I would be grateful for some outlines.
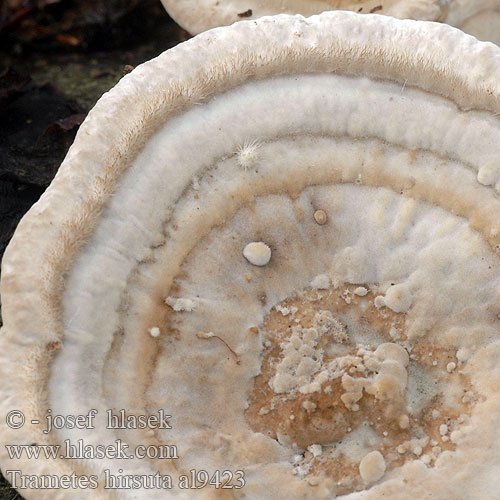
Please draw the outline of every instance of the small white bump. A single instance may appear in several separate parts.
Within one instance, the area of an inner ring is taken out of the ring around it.
[[[159,327],[153,327],[149,329],[149,331],[150,335],[154,338],[156,338],[160,336],[160,331]]]
[[[468,349],[466,348],[462,348],[458,350],[456,354],[457,360],[461,362],[465,362],[469,360],[470,358],[470,353]]]
[[[268,245],[263,242],[251,242],[244,247],[243,253],[244,257],[252,264],[256,266],[264,266],[268,264],[271,258],[271,250]]]
[[[386,465],[385,460],[382,454],[378,451],[372,451],[365,456],[360,462],[359,467],[360,474],[363,480],[367,483],[372,483],[378,481],[384,474],[386,469]]]
[[[323,210],[316,210],[314,214],[314,218],[317,224],[322,225],[324,225],[327,221],[327,215],[325,211]]]
[[[384,300],[386,306],[396,313],[407,312],[411,306],[413,299],[411,292],[406,284],[398,284],[389,287],[386,292]]]
[[[493,184],[496,182],[498,175],[498,167],[495,165],[487,165],[480,168],[477,175],[477,179],[480,184],[488,186]]]

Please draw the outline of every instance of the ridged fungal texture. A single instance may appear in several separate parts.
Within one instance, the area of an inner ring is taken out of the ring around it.
[[[300,16],[264,18],[206,32],[135,69],[99,101],[86,120],[51,186],[20,224],[4,256],[1,287],[3,320],[0,343],[0,463],[2,470],[23,470],[23,474],[96,475],[98,489],[22,490],[26,499],[218,499],[329,499],[346,495],[349,500],[496,499],[500,490],[500,394],[500,250],[500,49],[444,25],[334,11],[307,19]],[[177,459],[90,457],[81,460],[9,458],[5,444],[76,444],[80,440],[92,446],[124,442],[130,447],[176,445]],[[171,476],[175,486],[184,470],[228,471],[244,473],[245,487],[227,492],[213,488],[104,489],[106,476]],[[171,414],[170,426],[157,429],[115,429],[106,426],[107,410],[129,416]],[[49,408],[53,415],[86,415],[97,410],[93,428],[63,426],[46,433],[31,421],[44,422]],[[27,418],[22,432],[4,424],[6,414],[16,408]]]

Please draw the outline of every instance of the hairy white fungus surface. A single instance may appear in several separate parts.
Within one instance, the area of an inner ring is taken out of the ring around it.
[[[259,143],[255,141],[251,141],[253,142],[246,143],[238,148],[237,155],[237,162],[240,167],[245,170],[255,167],[259,158]]]
[[[206,32],[136,68],[99,101],[80,128],[73,145],[47,192],[22,220],[3,258],[1,286],[3,324],[0,335],[0,456],[1,471],[22,470],[24,475],[96,475],[98,489],[22,489],[26,500],[211,500],[227,494],[215,489],[104,488],[106,474],[140,477],[170,475],[175,486],[184,470],[244,471],[245,487],[227,492],[230,499],[387,500],[497,498],[500,490],[500,394],[500,199],[496,190],[500,183],[500,49],[445,25],[335,11],[312,17],[288,16],[264,18]],[[84,459],[10,457],[5,445],[113,445],[119,440],[129,447],[176,445],[178,459],[89,457]],[[107,427],[106,410],[137,416],[171,415],[171,429],[119,429]],[[93,428],[63,426],[46,433],[31,421],[44,422],[49,408],[53,415],[85,415],[97,409]],[[23,429],[9,428],[5,419],[12,410],[24,412]]]

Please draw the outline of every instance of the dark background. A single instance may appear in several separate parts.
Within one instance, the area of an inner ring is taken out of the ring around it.
[[[39,197],[50,183],[74,138],[80,124],[101,95],[115,85],[124,74],[167,49],[189,38],[188,34],[172,21],[158,0],[0,0],[0,259],[22,216]],[[22,499],[0,474],[0,500]]]

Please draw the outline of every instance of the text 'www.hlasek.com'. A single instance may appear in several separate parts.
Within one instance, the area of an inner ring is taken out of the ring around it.
[[[49,435],[59,431],[92,431],[100,426],[123,433],[134,433],[135,438],[142,432],[149,443],[130,445],[123,439],[116,439],[105,443],[98,441],[100,433],[86,433],[84,437],[76,437],[72,434],[70,438],[61,440],[61,444],[37,443],[27,443],[5,444],[8,459],[22,464],[32,460],[47,461],[47,474],[29,474],[20,469],[5,470],[4,475],[17,490],[32,489],[142,489],[146,490],[159,489],[199,489],[203,488],[226,489],[242,489],[245,485],[244,470],[208,470],[191,468],[180,474],[169,474],[165,469],[176,470],[168,466],[179,457],[177,445],[155,442],[157,432],[172,430],[172,416],[160,409],[156,414],[144,415],[129,414],[123,409],[116,411],[109,409],[102,413],[92,408],[88,413],[75,415],[55,415],[48,409],[44,421],[33,419],[28,422],[32,425],[43,429],[41,435],[44,441]],[[65,460],[73,461],[81,470],[81,464],[88,460],[90,471],[97,460],[102,464],[110,464],[105,468],[100,467],[98,474],[83,474],[71,469],[71,462],[67,474],[61,475],[50,474],[50,461]],[[12,410],[5,417],[5,423],[10,429],[21,430],[27,423],[25,414],[18,410]],[[148,461],[137,466],[136,460]],[[133,467],[128,465],[134,461]]]

